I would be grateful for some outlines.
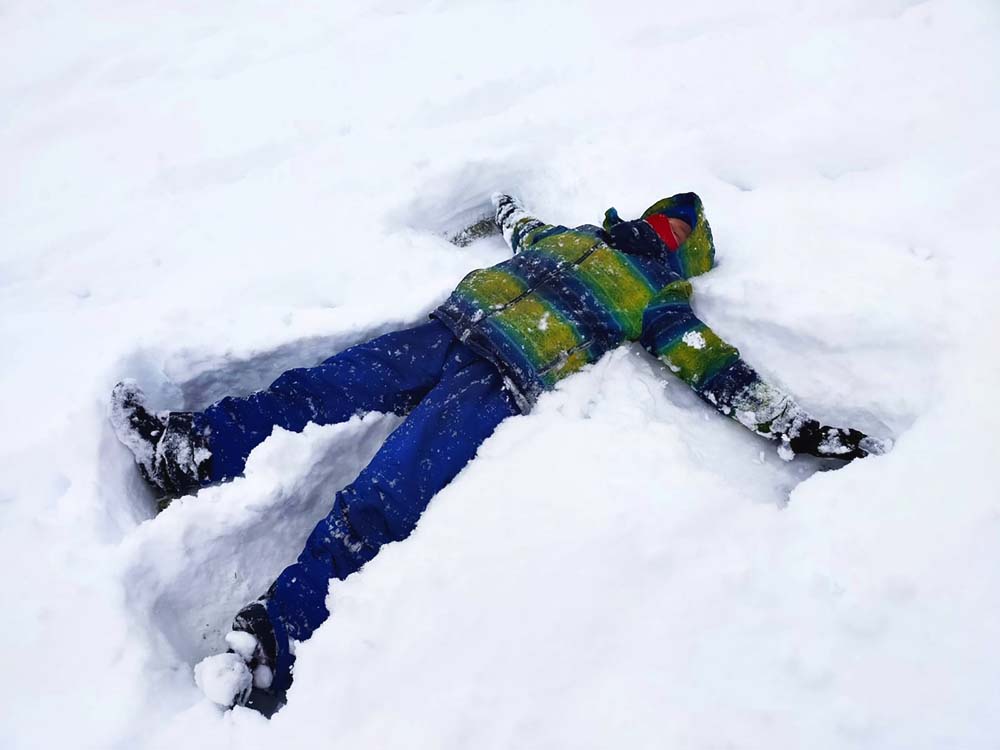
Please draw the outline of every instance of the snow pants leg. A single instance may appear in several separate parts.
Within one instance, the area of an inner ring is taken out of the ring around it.
[[[264,599],[277,644],[274,689],[284,691],[290,683],[293,658],[289,652],[289,639],[306,640],[329,615],[325,602],[330,579],[344,579],[374,557],[383,544],[404,539],[410,534],[431,498],[449,483],[474,456],[478,448],[504,418],[519,413],[496,368],[456,340],[438,383],[424,396],[401,425],[387,439],[379,451],[354,482],[336,494],[331,513],[315,527],[297,561],[282,572]]]
[[[468,352],[442,323],[434,321],[416,327],[387,334],[343,351],[315,367],[294,369],[284,373],[266,389],[241,398],[225,398],[194,416],[193,428],[203,435],[212,454],[207,481],[213,483],[239,476],[252,449],[265,440],[276,425],[292,431],[301,431],[309,421],[323,425],[345,422],[354,415],[374,411],[406,414],[439,382],[449,357],[460,351]]]

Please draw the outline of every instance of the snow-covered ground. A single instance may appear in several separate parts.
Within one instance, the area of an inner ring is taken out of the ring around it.
[[[988,748],[1000,737],[1000,492],[997,488],[1000,230],[1000,8],[994,0],[799,0],[700,2],[147,2],[8,2],[0,10],[0,384],[0,566],[5,576],[0,635],[0,748],[841,748]],[[105,419],[107,393],[121,376],[137,377],[160,408],[198,408],[227,393],[249,393],[289,366],[311,364],[353,342],[421,319],[466,271],[506,257],[496,237],[459,250],[445,241],[496,188],[518,193],[541,217],[568,224],[597,221],[610,204],[629,218],[663,195],[693,189],[704,197],[722,262],[695,285],[699,314],[823,420],[897,438],[894,452],[827,473],[805,459],[784,465],[769,445],[708,409],[638,348],[622,348],[542,399],[535,413],[506,421],[462,475],[435,500],[412,536],[330,591],[333,618],[300,648],[290,703],[270,722],[247,710],[220,711],[196,690],[191,666],[219,648],[230,617],[289,561],[337,488],[351,479],[395,422],[378,414],[345,425],[274,435],[252,455],[245,478],[182,501],[153,520],[153,502]]]

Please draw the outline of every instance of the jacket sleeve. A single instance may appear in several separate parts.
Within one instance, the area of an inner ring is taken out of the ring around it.
[[[756,371],[742,360],[737,349],[724,341],[694,314],[690,304],[691,286],[687,280],[678,280],[668,285],[651,301],[644,314],[642,344],[702,398],[721,412],[761,436],[778,442],[778,453],[786,461],[800,453],[847,460],[886,452],[892,443],[867,436],[857,430],[824,426],[809,415],[782,388],[764,381]]]

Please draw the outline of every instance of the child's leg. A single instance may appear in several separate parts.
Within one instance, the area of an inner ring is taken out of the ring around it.
[[[355,414],[371,411],[406,413],[439,381],[451,348],[460,346],[445,326],[435,321],[410,329],[387,334],[341,352],[316,367],[287,371],[266,389],[243,398],[227,398],[198,413],[186,412],[156,413],[146,408],[143,393],[132,381],[120,382],[112,392],[110,418],[120,440],[132,450],[143,476],[167,499],[194,492],[202,486],[241,474],[250,451],[270,435],[275,425],[298,432],[309,422],[329,424],[345,421]]]
[[[265,597],[267,616],[275,635],[275,688],[282,691],[290,682],[288,639],[306,640],[328,616],[325,601],[330,578],[344,579],[373,557],[382,545],[408,537],[431,498],[455,477],[502,420],[518,412],[494,367],[462,346],[458,370],[447,372],[438,385],[428,394],[387,441],[354,483],[337,493],[331,513],[313,531],[296,563],[285,569]]]
[[[355,414],[376,411],[405,414],[438,382],[455,337],[441,324],[433,321],[417,327],[384,335],[342,351],[316,367],[295,369],[285,372],[266,389],[241,398],[225,398],[194,417],[194,428],[205,434],[211,455],[208,482],[214,482],[240,475],[250,451],[269,436],[275,426],[298,432],[309,422],[325,425],[346,421]]]

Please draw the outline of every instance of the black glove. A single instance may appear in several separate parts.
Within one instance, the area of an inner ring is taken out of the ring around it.
[[[835,458],[847,461],[872,455],[882,455],[892,448],[892,441],[870,437],[860,431],[848,428],[839,428],[822,425],[817,420],[809,420],[800,424],[796,434],[788,439],[788,445],[795,454],[807,454],[823,458]]]

